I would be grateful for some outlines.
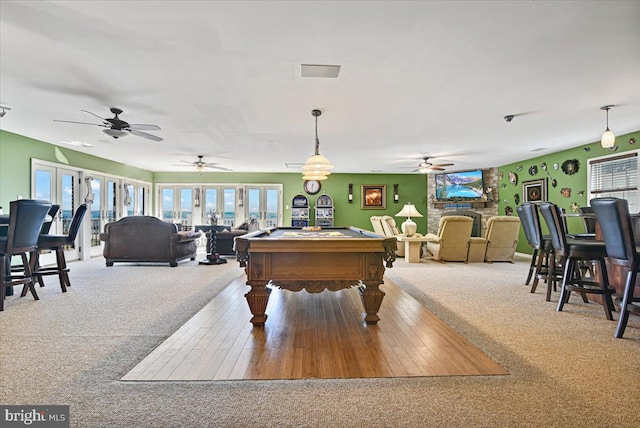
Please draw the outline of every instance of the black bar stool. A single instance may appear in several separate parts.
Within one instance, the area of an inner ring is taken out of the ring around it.
[[[73,245],[78,233],[84,216],[87,210],[87,205],[83,203],[76,209],[67,235],[62,235],[40,234],[38,238],[38,251],[35,252],[35,257],[33,263],[33,274],[39,282],[40,286],[44,286],[43,276],[50,275],[58,275],[62,292],[67,292],[66,287],[71,286],[68,274],[69,270],[67,266],[64,251],[65,246]],[[56,266],[52,267],[40,267],[39,262],[39,256],[40,250],[51,250],[56,252]]]
[[[615,292],[614,288],[609,286],[607,272],[604,258],[608,256],[604,242],[588,239],[582,239],[568,238],[562,223],[561,213],[557,205],[547,202],[540,204],[540,210],[547,224],[556,256],[560,258],[559,262],[563,269],[561,295],[559,299],[557,310],[562,311],[564,304],[569,300],[571,290],[580,293],[584,302],[589,303],[586,294],[590,293],[603,295],[604,303],[603,305],[607,319],[613,320],[611,312],[614,310],[612,296]],[[579,263],[582,260],[596,261],[600,266],[598,282],[582,279]]]
[[[533,275],[534,281],[529,292],[534,293],[540,279],[544,280],[547,284],[546,301],[550,301],[552,288],[555,289],[555,278],[553,268],[555,264],[555,257],[552,244],[549,236],[543,236],[541,229],[537,204],[525,203],[515,208],[520,218],[526,238],[529,244],[533,249],[532,258],[527,279],[525,284],[528,285]]]
[[[615,198],[597,198],[590,201],[596,215],[606,247],[609,261],[612,265],[621,266],[628,269],[624,290],[621,301],[618,297],[615,302],[620,304],[621,311],[617,328],[615,334],[615,338],[622,338],[631,312],[640,315],[640,297],[634,297],[634,292],[638,271],[640,267],[640,259],[639,250],[635,242],[627,200]]]
[[[38,236],[45,218],[52,204],[44,201],[24,199],[10,202],[10,213],[7,236],[0,236],[0,311],[4,310],[4,301],[7,286],[23,285],[22,296],[23,298],[29,290],[36,301],[38,298],[34,285],[34,280],[27,254],[35,251],[38,240]],[[10,267],[10,258],[15,255],[21,255],[23,267],[22,272],[13,274]]]

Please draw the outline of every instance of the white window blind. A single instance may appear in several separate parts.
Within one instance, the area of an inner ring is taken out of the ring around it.
[[[639,182],[638,167],[638,156],[637,152],[633,152],[603,159],[590,160],[590,198],[603,197],[615,197],[625,199],[629,202],[629,208],[631,212],[638,212],[639,204],[639,195],[638,186]]]

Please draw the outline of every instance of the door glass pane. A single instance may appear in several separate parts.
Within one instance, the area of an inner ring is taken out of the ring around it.
[[[229,226],[233,227],[235,222],[236,192],[235,188],[227,188],[223,190],[223,225]]]
[[[126,216],[130,216],[134,215],[135,211],[135,189],[133,184],[125,184],[125,190],[124,203],[126,211]]]
[[[138,193],[137,204],[138,209],[136,214],[139,215],[145,215],[146,211],[145,189],[145,187],[141,185],[138,189]]]
[[[117,208],[116,193],[117,186],[116,182],[112,181],[107,181],[107,222],[115,221],[117,217]]]
[[[248,218],[260,219],[260,189],[253,188],[249,188],[247,191],[247,200],[248,214]]]
[[[162,189],[162,220],[169,221],[173,220],[174,204],[174,194],[173,189]]]
[[[203,220],[205,224],[217,224],[216,220],[214,217],[218,215],[217,209],[218,203],[218,189],[213,189],[209,188],[204,190],[204,197],[205,209],[204,216]]]
[[[278,223],[279,205],[278,201],[279,199],[278,195],[279,191],[276,189],[267,189],[266,194],[266,227],[276,227]]]
[[[62,174],[61,181],[62,195],[60,212],[62,216],[62,225],[63,229],[62,234],[68,234],[69,230],[75,207],[74,206],[74,196],[75,190],[74,175]],[[69,247],[73,249],[73,246]]]
[[[91,211],[90,215],[91,221],[91,246],[100,246],[101,242],[99,236],[101,229],[101,218],[102,200],[101,187],[102,183],[102,179],[98,179],[94,178],[91,182],[91,186],[94,197],[94,202],[90,206]]]
[[[189,187],[188,189],[182,188],[184,189],[180,189],[180,208],[181,214],[180,219],[183,225],[192,225],[192,195],[193,191]]]
[[[35,198],[41,200],[52,201],[51,197],[52,191],[52,173],[48,171],[36,170],[35,175]]]

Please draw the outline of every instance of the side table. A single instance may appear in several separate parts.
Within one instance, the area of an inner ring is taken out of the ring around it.
[[[423,243],[427,241],[427,238],[423,236],[417,236],[407,237],[403,235],[396,235],[397,241],[404,242],[405,248],[405,261],[408,263],[419,263],[420,259],[420,250]]]

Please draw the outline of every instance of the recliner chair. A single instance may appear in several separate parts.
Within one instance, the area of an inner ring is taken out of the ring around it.
[[[427,240],[427,249],[432,256],[434,260],[443,261],[467,261],[469,245],[473,223],[473,219],[465,216],[441,216],[439,223],[439,229],[437,235],[430,233],[424,236]]]
[[[521,223],[519,217],[509,216],[492,216],[487,221],[487,230],[486,234],[487,246],[485,256],[485,262],[506,261],[513,263],[513,259],[515,254]]]

